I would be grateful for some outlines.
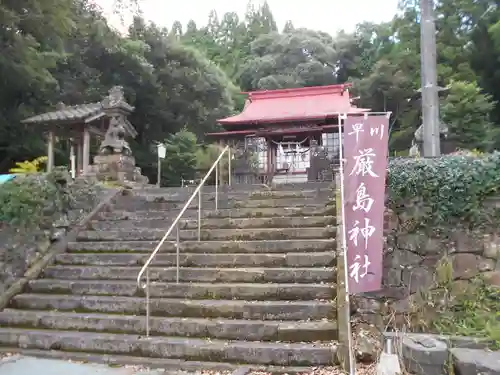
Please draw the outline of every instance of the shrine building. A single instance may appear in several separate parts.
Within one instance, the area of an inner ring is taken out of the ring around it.
[[[332,180],[334,167],[339,161],[339,114],[359,114],[369,112],[369,109],[358,108],[353,104],[349,92],[349,84],[325,86],[261,91],[246,93],[247,97],[244,109],[240,114],[219,120],[219,124],[223,127],[224,131],[205,134],[225,145],[230,144],[233,150],[232,174],[234,183],[293,183]]]

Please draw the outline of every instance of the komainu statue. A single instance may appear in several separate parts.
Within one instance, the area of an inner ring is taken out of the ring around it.
[[[116,154],[121,154],[129,157],[132,153],[131,149],[128,143],[125,139],[126,132],[124,127],[119,121],[116,117],[112,117],[108,129],[105,135],[105,138],[101,144],[99,150],[99,154],[103,155]]]

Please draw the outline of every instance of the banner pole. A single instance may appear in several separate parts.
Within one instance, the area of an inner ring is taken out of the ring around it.
[[[353,349],[350,319],[350,303],[348,279],[348,270],[346,238],[344,203],[345,198],[344,185],[343,147],[342,120],[348,116],[344,115],[338,114],[339,148],[339,173],[336,174],[336,206],[337,228],[336,236],[337,252],[337,297],[336,295],[339,346],[337,356],[340,363],[344,371],[348,371],[350,375],[355,375],[356,370]]]

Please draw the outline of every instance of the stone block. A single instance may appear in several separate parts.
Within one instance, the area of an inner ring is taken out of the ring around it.
[[[485,272],[483,275],[485,280],[485,281],[487,284],[492,286],[499,287],[500,289],[500,270],[496,271]]]
[[[449,348],[455,348],[480,349],[484,350],[494,344],[494,341],[488,338],[484,338],[465,336],[455,336],[439,335],[439,339],[447,342]]]
[[[478,271],[478,267],[479,257],[476,255],[468,253],[462,254],[455,254],[451,256],[451,259],[453,267],[453,276],[456,278],[465,279],[469,279],[477,275]]]
[[[487,258],[493,259],[496,260],[500,259],[500,238],[498,235],[494,234],[492,235],[485,235],[484,238],[484,251],[483,255]]]
[[[490,259],[486,259],[478,255],[469,253],[460,253],[451,255],[451,259],[453,268],[453,277],[456,279],[470,279],[476,276],[481,272],[484,272],[493,270],[495,266],[494,262]]]
[[[387,233],[394,232],[392,231],[398,230],[397,229],[399,225],[399,221],[398,217],[394,211],[388,208],[387,208],[385,212],[384,213],[384,231]]]
[[[450,350],[452,358],[453,367],[456,375],[475,375],[479,374],[486,375],[500,375],[500,351],[494,352],[478,349],[454,348]]]
[[[469,231],[463,229],[451,232],[451,237],[454,243],[455,251],[459,252],[481,254],[485,251],[485,245],[484,234],[476,231]]]
[[[383,285],[392,286],[400,286],[402,282],[402,272],[400,268],[386,268],[384,269],[383,278]]]
[[[435,335],[417,334],[410,334],[402,338],[402,351],[403,363],[407,371],[413,374],[420,375],[444,375],[447,373],[445,368],[448,358],[447,344],[443,341],[437,339]]]
[[[433,283],[433,270],[425,267],[417,267],[409,269],[404,269],[402,272],[402,278],[404,285],[408,287],[411,293],[415,293],[416,291],[424,289],[428,289]]]
[[[456,280],[451,283],[451,294],[454,296],[464,296],[472,293],[474,288],[468,280]]]
[[[396,267],[400,269],[405,268],[408,266],[417,265],[422,261],[422,256],[410,251],[398,248],[393,251],[384,258],[385,262],[392,267],[397,268]]]
[[[406,234],[402,234],[398,236],[397,240],[398,248],[407,250],[420,255],[424,256],[436,254],[443,254],[446,247],[442,245],[439,239],[429,238],[428,234],[416,232],[417,233]]]
[[[355,339],[355,355],[358,362],[365,363],[372,363],[376,361],[381,353],[383,344],[381,340],[380,332],[374,325],[363,323],[359,323],[353,329],[353,335]]]

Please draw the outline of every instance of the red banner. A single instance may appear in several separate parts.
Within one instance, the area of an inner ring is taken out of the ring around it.
[[[343,133],[345,154],[344,173],[344,223],[346,238],[346,248],[348,285],[350,294],[355,294],[373,291],[381,289],[382,281],[382,270],[384,238],[383,233],[384,228],[385,190],[388,150],[388,135],[389,117],[384,115],[348,116],[344,122]]]

